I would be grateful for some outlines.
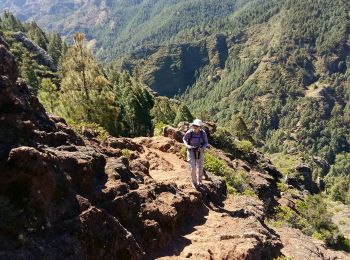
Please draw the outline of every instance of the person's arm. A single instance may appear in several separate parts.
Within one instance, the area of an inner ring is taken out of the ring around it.
[[[204,142],[202,146],[200,147],[203,149],[207,148],[209,144],[208,141],[207,135],[205,131],[203,129],[203,142]]]
[[[187,149],[191,149],[194,147],[192,146],[189,144],[188,144],[187,140],[189,139],[190,135],[190,131],[186,132],[183,138],[183,142],[185,145]]]

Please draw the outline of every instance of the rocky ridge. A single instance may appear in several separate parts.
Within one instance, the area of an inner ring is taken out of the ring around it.
[[[276,185],[278,172],[265,157],[257,153],[253,157],[263,165],[264,169],[257,169],[254,163],[245,162],[213,148],[213,152],[232,167],[243,169],[249,173],[249,183],[258,196],[227,196],[224,179],[209,174],[200,190],[190,188],[186,165],[181,154],[181,143],[168,137],[110,138],[101,143],[92,137],[80,136],[73,131],[62,118],[47,115],[44,109],[27,84],[18,78],[18,69],[13,56],[9,51],[6,42],[0,39],[0,203],[2,213],[0,217],[0,259],[139,259],[165,257],[175,258],[190,257],[197,259],[270,259],[282,254],[304,260],[314,252],[321,259],[346,259],[346,255],[328,250],[327,255],[319,253],[323,247],[308,238],[302,238],[312,244],[311,253],[307,247],[296,255],[294,250],[288,250],[288,239],[283,239],[286,230],[274,230],[263,223],[271,208],[282,197]],[[126,148],[129,153],[128,157],[122,156]],[[292,229],[287,232],[298,232]]]

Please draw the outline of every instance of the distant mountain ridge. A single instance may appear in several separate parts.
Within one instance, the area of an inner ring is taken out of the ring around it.
[[[182,30],[190,27],[203,25],[213,22],[218,19],[224,18],[231,14],[238,6],[242,5],[249,0],[240,0],[236,1],[228,0],[219,1],[209,0],[132,0],[88,0],[76,1],[68,0],[64,1],[28,0],[20,1],[6,1],[0,4],[0,10],[8,10],[12,12],[23,20],[35,19],[39,25],[48,30],[55,30],[59,32],[63,35],[69,35],[78,31],[83,32],[87,35],[88,39],[93,41],[96,45],[96,54],[100,59],[110,61],[121,54],[141,46],[146,43],[159,44],[178,34]]]

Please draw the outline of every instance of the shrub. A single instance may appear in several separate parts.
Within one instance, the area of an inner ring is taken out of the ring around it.
[[[131,153],[129,149],[125,148],[126,149],[122,149],[122,155],[127,158],[130,159],[131,157]]]
[[[228,184],[232,187],[239,193],[245,194],[243,193],[249,190],[245,195],[252,195],[252,191],[255,194],[251,189],[248,184],[249,182],[247,173],[244,171],[236,171],[238,172],[232,171],[226,176],[226,180]]]
[[[305,234],[324,241],[326,245],[335,248],[341,248],[344,250],[350,250],[350,241],[341,235],[337,227],[332,221],[332,216],[327,210],[327,206],[323,195],[312,195],[314,196],[309,196],[303,201],[300,200],[296,202],[296,211],[293,210],[285,206],[279,206],[276,211],[275,217],[273,224],[277,226],[287,226],[300,229]]]
[[[181,155],[184,160],[187,160],[187,148],[183,145],[181,148],[181,152],[180,150]]]
[[[232,186],[231,186],[230,182],[226,182],[227,188],[227,192],[232,195],[236,195],[240,193]]]
[[[205,156],[205,169],[210,172],[218,176],[225,177],[228,193],[233,194],[243,194],[249,196],[255,196],[254,192],[249,186],[248,174],[244,171],[235,171],[228,166],[225,161],[216,157],[214,153],[207,152]]]
[[[281,173],[285,176],[290,176],[294,174],[295,173],[295,169],[299,162],[298,160],[298,156],[294,155],[287,154],[283,153],[275,153],[277,154],[272,154],[271,153],[270,158],[273,163]]]
[[[230,169],[223,160],[222,160],[218,158],[213,154],[209,152],[208,151],[205,155],[205,169],[214,174],[220,176],[225,176],[229,175]]]
[[[101,142],[105,141],[108,138],[109,134],[105,129],[98,124],[89,122],[85,122],[83,121],[78,123],[70,120],[66,122],[77,132],[82,135],[85,129],[89,130],[97,139],[98,140]]]
[[[284,256],[280,256],[274,259],[275,260],[294,260],[290,257]]]
[[[247,140],[244,140],[240,142],[237,142],[236,146],[239,152],[243,154],[243,155],[247,155],[247,154],[251,153],[254,147],[252,143],[251,142]]]
[[[235,139],[233,135],[227,130],[223,128],[218,128],[216,132],[212,135],[212,144],[216,147],[224,150],[235,155],[237,154],[237,149]]]
[[[335,248],[340,250],[344,250],[345,251],[350,252],[350,239],[344,237],[344,236],[341,235],[339,236],[338,237],[336,245],[334,245]]]
[[[289,189],[288,185],[284,182],[278,182],[277,185],[278,189],[282,192],[285,192],[289,190]]]
[[[294,211],[288,207],[286,206],[280,205],[282,206],[277,207],[274,221],[273,222],[274,225],[278,227],[286,226],[289,227],[301,229],[300,220],[300,216]]]
[[[167,125],[165,123],[161,122],[157,122],[154,127],[154,136],[161,136],[163,132],[163,128]]]

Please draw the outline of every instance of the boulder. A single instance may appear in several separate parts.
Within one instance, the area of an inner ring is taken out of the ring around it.
[[[174,128],[170,126],[165,126],[163,129],[163,135],[164,137],[168,137],[175,140],[179,142],[183,142],[183,138],[184,134],[183,132]]]

